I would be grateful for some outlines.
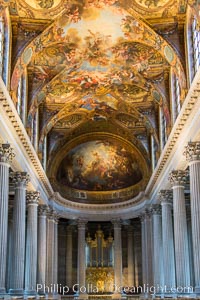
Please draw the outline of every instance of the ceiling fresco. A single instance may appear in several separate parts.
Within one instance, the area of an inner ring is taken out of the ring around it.
[[[181,101],[184,100],[186,89],[186,76],[184,68],[184,49],[180,37],[184,36],[185,1],[177,0],[62,0],[9,0],[5,6],[9,6],[13,31],[13,53],[11,87],[13,101],[17,103],[18,88],[21,76],[26,77],[28,88],[27,123],[27,132],[31,135],[32,125],[35,114],[39,111],[38,156],[42,160],[44,140],[47,136],[47,175],[52,179],[57,173],[62,188],[57,186],[57,190],[64,188],[66,195],[74,199],[74,194],[67,194],[69,190],[82,190],[94,192],[96,199],[105,192],[137,186],[129,195],[136,195],[139,191],[139,182],[151,174],[151,135],[155,141],[155,155],[158,160],[160,153],[159,126],[159,109],[162,108],[167,128],[165,132],[170,133],[172,123],[169,86],[172,74],[176,75],[181,92]],[[140,155],[135,160],[134,151],[125,147],[124,141],[95,138],[99,133],[117,135],[129,143],[139,151]],[[71,140],[82,136],[86,137],[80,143],[67,148],[67,152],[59,159],[62,150]],[[93,140],[88,139],[88,134],[93,134]],[[52,164],[56,164],[57,169],[52,169]],[[141,160],[145,172],[141,171]],[[55,158],[60,162],[60,170]],[[118,169],[118,179],[116,174]]]
[[[58,177],[59,182],[73,188],[84,190],[102,191],[119,189],[128,187],[139,182],[142,178],[142,174],[133,152],[129,152],[119,141],[115,142],[107,140],[97,140],[95,141],[86,142],[71,149],[61,164]]]

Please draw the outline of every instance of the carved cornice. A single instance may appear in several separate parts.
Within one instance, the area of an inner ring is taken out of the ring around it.
[[[198,141],[194,142],[189,142],[187,146],[185,148],[184,154],[186,157],[187,161],[191,162],[194,161],[200,161],[200,142]]]
[[[175,124],[171,132],[168,140],[162,153],[155,170],[152,176],[146,189],[147,194],[151,192],[152,190],[156,185],[156,183],[166,167],[170,160],[174,152],[179,145],[177,144],[180,136],[189,124],[187,122],[189,118],[193,118],[196,114],[198,112],[194,109],[196,104],[199,99],[200,93],[200,68],[199,70],[195,77],[185,100],[181,109],[179,116],[178,116]]]
[[[18,172],[12,172],[10,173],[10,177],[13,183],[14,183],[16,187],[26,187],[28,183],[30,180],[30,178],[28,174],[26,173],[28,172],[22,172],[16,171]]]
[[[1,143],[0,146],[0,162],[4,162],[7,163],[12,162],[12,161],[15,156],[14,151],[13,153],[13,148],[11,147],[9,143]]]
[[[188,171],[182,170],[172,170],[170,174],[168,179],[173,187],[178,186],[184,186],[186,182],[188,175]]]
[[[0,78],[0,105],[3,112],[9,119],[14,131],[15,131],[19,139],[18,144],[21,142],[30,160],[30,164],[32,163],[33,167],[34,167],[38,177],[39,177],[41,183],[45,188],[49,198],[53,192],[53,190],[45,173],[37,155],[30,141],[30,139],[18,114],[17,114],[15,106],[9,94],[1,77]]]
[[[31,191],[26,193],[27,205],[38,205],[39,203],[39,199],[40,193],[36,191]]]
[[[172,191],[170,190],[161,190],[159,193],[159,197],[161,204],[168,204],[172,205]]]

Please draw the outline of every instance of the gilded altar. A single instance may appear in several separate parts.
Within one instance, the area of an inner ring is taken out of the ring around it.
[[[113,291],[114,281],[114,269],[111,267],[88,267],[86,271],[86,285],[92,287],[93,293],[95,290],[95,293],[110,293]]]

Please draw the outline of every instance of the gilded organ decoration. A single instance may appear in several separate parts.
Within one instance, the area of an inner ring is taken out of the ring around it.
[[[94,239],[91,238],[89,232],[86,241],[86,267],[87,265],[86,274],[86,283],[96,288],[97,293],[103,293],[112,291],[114,284],[114,272],[113,265],[114,267],[113,242],[114,244],[113,238],[110,233],[106,240],[99,224],[96,234]]]

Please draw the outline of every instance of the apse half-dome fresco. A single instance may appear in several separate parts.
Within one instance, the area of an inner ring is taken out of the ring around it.
[[[72,188],[83,190],[98,191],[104,191],[115,190],[125,188],[138,183],[142,178],[142,173],[133,152],[131,152],[126,149],[124,144],[118,141],[97,140],[85,142],[71,149],[63,160],[58,173],[58,181],[63,184]]]

